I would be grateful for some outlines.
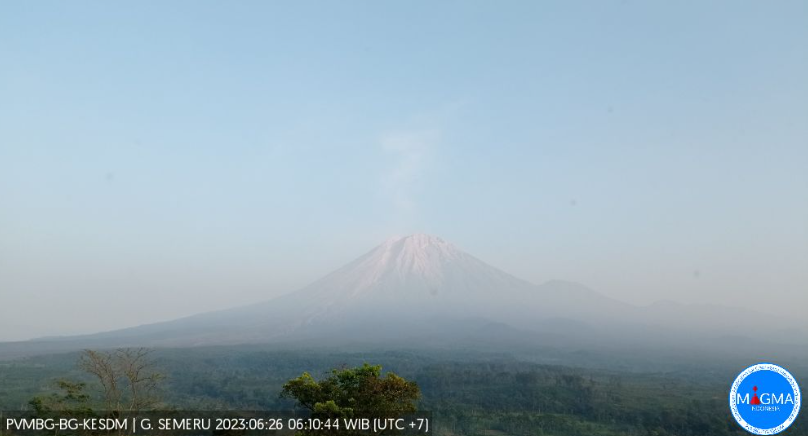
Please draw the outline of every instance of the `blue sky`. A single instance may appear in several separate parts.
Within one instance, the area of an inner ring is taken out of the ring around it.
[[[640,304],[665,299],[777,310],[779,302],[808,305],[808,5],[804,2],[514,2],[303,2],[4,2],[0,7],[0,298],[0,338],[94,331],[143,323],[266,299],[295,289],[361,254],[390,236],[415,232],[435,233],[500,268],[534,282],[556,279],[577,280],[609,296]]]

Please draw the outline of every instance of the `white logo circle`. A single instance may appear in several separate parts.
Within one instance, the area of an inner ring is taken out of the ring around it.
[[[732,385],[729,398],[730,408],[733,416],[740,426],[749,432],[758,435],[773,435],[782,432],[792,424],[798,415],[800,408],[800,389],[794,377],[785,369],[777,365],[768,363],[760,363],[747,368],[738,375]],[[759,428],[749,423],[743,416],[745,413],[739,410],[738,398],[739,400],[738,390],[741,384],[749,375],[760,371],[769,371],[777,374],[783,377],[790,386],[793,394],[793,408],[790,414],[782,423],[770,428]]]

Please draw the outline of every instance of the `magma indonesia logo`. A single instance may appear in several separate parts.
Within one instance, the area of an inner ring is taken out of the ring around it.
[[[730,408],[733,416],[740,426],[749,432],[758,435],[773,435],[781,432],[790,426],[796,418],[800,409],[800,392],[798,384],[792,375],[785,369],[777,365],[766,363],[761,363],[750,367],[741,372],[735,380],[730,391],[729,400]]]

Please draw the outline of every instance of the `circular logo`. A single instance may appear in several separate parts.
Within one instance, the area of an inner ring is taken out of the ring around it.
[[[767,363],[761,363],[747,368],[739,374],[733,383],[730,391],[729,400],[730,408],[733,416],[740,426],[749,432],[758,435],[773,435],[781,432],[790,426],[796,418],[800,409],[800,392],[798,384],[792,375],[786,370],[778,365]]]

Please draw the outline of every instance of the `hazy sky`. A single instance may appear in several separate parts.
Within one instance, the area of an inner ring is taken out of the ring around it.
[[[439,235],[491,264],[535,283],[559,278],[581,282],[606,295],[642,305],[661,299],[698,303],[722,303],[803,316],[808,302],[808,11],[807,2],[459,1],[277,2],[3,2],[0,6],[0,339],[96,331],[145,323],[262,300],[293,290],[346,263],[392,235],[423,232]]]

